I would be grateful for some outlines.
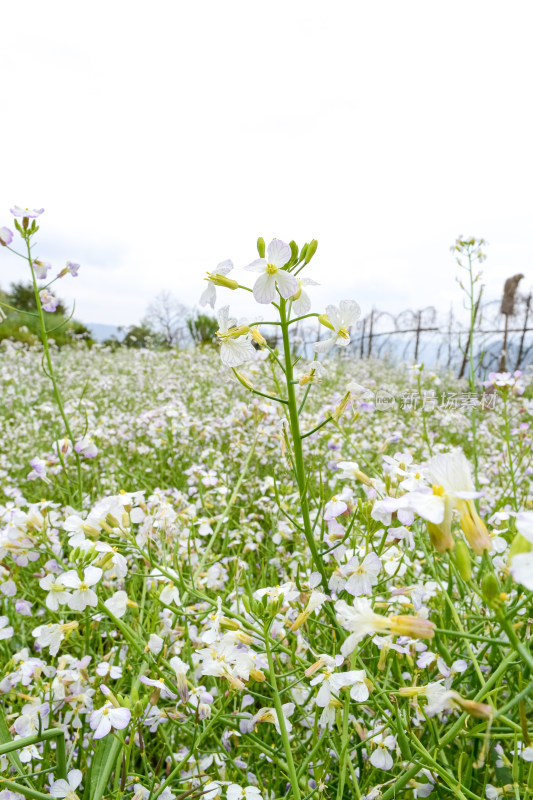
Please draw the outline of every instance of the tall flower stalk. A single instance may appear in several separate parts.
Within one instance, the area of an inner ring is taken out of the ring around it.
[[[12,240],[12,234],[0,240],[1,245],[28,262],[39,323],[40,337],[44,352],[43,371],[50,380],[54,399],[62,421],[65,433],[69,441],[76,464],[76,478],[73,482],[67,470],[65,459],[58,445],[57,452],[68,487],[69,501],[72,505],[81,508],[83,499],[83,476],[80,456],[76,448],[76,444],[71,425],[65,410],[65,405],[50,350],[50,334],[58,328],[48,330],[46,322],[45,312],[54,312],[59,302],[48,290],[54,281],[68,273],[76,275],[79,265],[69,262],[66,268],[59,273],[55,279],[40,288],[37,282],[38,278],[45,278],[50,266],[34,258],[32,252],[33,238],[39,229],[36,219],[43,213],[44,209],[32,210],[15,207],[11,210],[15,217],[14,224],[25,245],[25,253],[20,253],[9,246]],[[9,229],[2,229],[10,234]],[[16,217],[21,217],[21,223]]]
[[[465,307],[469,314],[469,331],[466,349],[464,354],[469,366],[468,374],[469,390],[473,395],[476,391],[476,368],[474,358],[474,340],[475,328],[484,287],[481,283],[482,271],[477,271],[477,267],[487,258],[482,248],[486,245],[486,240],[473,238],[465,239],[459,236],[451,250],[455,256],[457,265],[466,272],[466,280],[457,279],[460,286],[465,295]],[[476,408],[472,406],[471,413],[472,445],[474,461],[474,472],[476,487],[479,488],[478,475],[477,419]]]

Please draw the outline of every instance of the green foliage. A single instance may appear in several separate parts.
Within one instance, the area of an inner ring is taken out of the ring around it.
[[[201,313],[198,313],[194,316],[187,317],[187,326],[194,343],[198,345],[213,343],[218,329],[218,324],[217,319],[209,315]]]
[[[120,344],[129,348],[137,348],[135,349],[147,348],[159,343],[157,335],[147,323],[142,322],[137,325],[130,326],[126,329],[126,333],[121,343]]]

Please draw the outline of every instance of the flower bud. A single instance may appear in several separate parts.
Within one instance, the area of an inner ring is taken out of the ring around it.
[[[455,698],[458,704],[463,711],[476,718],[488,720],[492,719],[495,710],[489,705],[469,700],[458,695]]]
[[[142,717],[145,708],[143,703],[139,700],[138,700],[134,703],[133,710],[133,716],[137,718],[138,718]]]
[[[302,285],[300,280],[298,283],[298,288],[294,295],[290,298],[292,301],[296,301],[301,296],[302,290]]]
[[[292,261],[296,262],[298,258],[299,249],[295,241],[292,240],[289,244],[289,245],[291,249],[291,261]]]
[[[300,260],[304,260],[309,246],[306,242],[302,248],[300,252]]]
[[[91,538],[98,539],[100,536],[100,531],[92,526],[83,523],[82,528],[83,533]]]
[[[481,589],[483,597],[490,606],[498,603],[501,589],[500,584],[496,576],[491,571],[482,578],[481,585]]]
[[[309,262],[316,252],[318,244],[317,240],[315,239],[314,238],[308,246],[305,257],[305,264],[309,263]]]
[[[335,409],[331,418],[335,421],[337,421],[342,417],[350,399],[350,392],[348,392],[339,404]]]
[[[261,346],[263,346],[268,343],[267,342],[263,335],[260,332],[258,328],[252,328],[251,331],[252,337],[255,342]]]
[[[265,242],[263,238],[259,237],[257,241],[257,248],[260,258],[264,258],[265,256]]]
[[[476,512],[471,510],[461,516],[460,523],[462,529],[469,544],[477,555],[482,555],[485,550],[492,551],[492,542],[485,525]]]
[[[220,625],[225,629],[235,631],[240,629],[240,624],[235,620],[225,617],[220,617]]]
[[[238,380],[244,387],[245,388],[249,390],[253,390],[253,384],[244,375],[233,368],[233,371],[235,375]]]
[[[455,556],[456,565],[460,575],[464,581],[469,582],[472,578],[471,562],[469,550],[465,542],[461,539],[456,543]]]
[[[219,286],[233,290],[237,289],[239,285],[237,281],[219,273],[211,274],[207,279],[215,285]]]
[[[389,617],[389,623],[391,631],[397,635],[408,636],[415,638],[432,639],[434,636],[435,623],[423,618],[410,615],[397,615]]]
[[[329,319],[326,313],[319,315],[318,320],[321,324],[333,331],[336,329],[334,327],[329,320]]]
[[[257,669],[251,669],[249,674],[251,678],[257,682],[264,682],[266,679],[266,677],[262,671]]]
[[[242,335],[244,335],[250,332],[250,328],[246,324],[238,327],[232,328],[229,331],[227,335],[232,338],[237,338]]]
[[[431,541],[437,552],[443,553],[447,550],[453,550],[455,546],[455,542],[450,532],[442,525],[438,525],[428,522],[427,521],[427,526]]]
[[[99,559],[94,562],[94,566],[98,567],[105,571],[112,567],[113,553],[107,552],[103,557]]]

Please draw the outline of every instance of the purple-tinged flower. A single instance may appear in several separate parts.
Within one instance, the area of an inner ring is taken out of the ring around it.
[[[40,216],[44,212],[44,208],[40,209],[35,209],[31,210],[27,208],[22,208],[16,205],[10,209],[10,210],[13,215],[17,217],[30,218],[36,218]]]
[[[38,260],[33,260],[33,267],[36,279],[41,280],[46,279],[48,271],[51,269],[51,264]]]
[[[5,246],[9,245],[13,239],[13,234],[11,230],[6,227],[0,227],[0,245]]]
[[[69,772],[66,779],[61,779],[51,782],[50,791],[51,796],[55,798],[64,798],[64,800],[75,800],[78,796],[76,790],[82,782],[82,771],[75,769]]]
[[[100,739],[106,736],[110,732],[112,727],[116,729],[121,730],[127,727],[131,718],[131,711],[124,707],[115,707],[108,701],[99,709],[94,710],[90,717],[90,727],[94,732],[94,739]]]
[[[58,273],[57,278],[61,278],[65,276],[70,273],[74,277],[76,277],[80,268],[79,264],[70,261],[66,263],[66,267],[64,268]]]
[[[68,261],[66,265],[67,270],[73,277],[77,277],[79,269],[80,269],[80,264]]]
[[[48,290],[44,289],[39,292],[39,294],[43,310],[51,313],[55,312],[59,303],[59,299],[53,296]]]
[[[85,456],[87,458],[93,458],[98,454],[98,450],[91,437],[89,436],[85,436],[75,444],[75,451],[81,455]]]
[[[30,602],[19,597],[15,602],[15,609],[17,613],[23,616],[32,616],[32,611],[31,609],[33,604]]]
[[[38,457],[34,457],[30,462],[30,466],[32,467],[32,471],[28,475],[29,480],[41,479],[48,483],[51,483],[47,477],[47,461]]]

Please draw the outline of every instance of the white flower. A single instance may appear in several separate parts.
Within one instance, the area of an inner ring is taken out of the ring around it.
[[[40,587],[48,592],[45,602],[47,608],[53,611],[57,611],[60,605],[63,605],[67,603],[71,596],[64,585],[61,580],[61,576],[55,576],[51,573],[48,573],[44,578],[40,579],[39,584]]]
[[[326,521],[336,518],[342,514],[348,509],[348,505],[342,500],[340,500],[336,497],[333,497],[329,502],[325,504],[323,516]]]
[[[385,770],[390,770],[393,766],[394,763],[389,751],[395,748],[396,744],[396,738],[391,735],[385,736],[381,733],[372,738],[372,742],[377,746],[370,758],[370,762],[377,768]]]
[[[90,727],[94,732],[94,738],[99,739],[104,737],[111,731],[111,727],[121,730],[127,727],[130,721],[131,715],[130,710],[124,707],[114,707],[108,700],[101,708],[93,711],[90,717]]]
[[[190,666],[186,664],[177,656],[175,656],[170,659],[169,663],[175,672],[177,688],[181,698],[184,703],[187,703],[189,696],[188,686],[186,676]]]
[[[38,626],[32,631],[32,635],[36,638],[36,642],[41,648],[48,647],[50,655],[56,656],[60,645],[66,634],[78,627],[77,621],[63,624],[51,624]]]
[[[150,635],[147,647],[150,652],[155,655],[158,655],[161,651],[164,645],[164,641],[161,637],[156,634],[152,633]]]
[[[241,798],[245,798],[245,800],[262,800],[262,796],[258,787],[254,786],[249,786],[242,788],[236,784],[230,784],[227,788],[227,800],[238,800]]]
[[[423,490],[410,492],[402,498],[405,504],[423,518],[432,523],[430,530],[431,540],[439,553],[453,548],[454,544],[451,529],[452,512],[454,508],[459,514],[461,527],[468,542],[476,554],[481,555],[485,550],[492,551],[492,541],[483,522],[476,511],[473,499],[479,497],[480,493],[476,491],[472,478],[470,465],[461,449],[457,449],[449,453],[436,455],[430,461],[428,467],[428,476],[433,485],[433,490]]]
[[[96,593],[89,587],[98,583],[102,576],[102,571],[99,567],[90,566],[84,569],[84,575],[83,579],[79,577],[78,573],[74,570],[69,571],[62,576],[62,581],[64,585],[75,590],[72,594],[68,601],[68,605],[72,610],[83,611],[88,606],[96,607],[98,601]]]
[[[298,292],[298,279],[282,268],[288,263],[292,255],[290,246],[278,239],[274,239],[267,247],[267,257],[256,259],[244,269],[261,273],[254,284],[253,293],[256,301],[262,304],[272,303],[276,297],[276,286],[282,298],[288,299]]]
[[[260,599],[266,595],[272,600],[278,600],[282,595],[284,602],[291,602],[299,598],[300,592],[293,582],[289,582],[273,587],[266,587],[256,590],[253,594],[254,599]]]
[[[233,318],[229,318],[229,306],[224,306],[219,311],[217,317],[219,325],[217,336],[221,344],[221,348],[220,352],[222,363],[230,367],[236,367],[255,357],[255,349],[252,343],[252,338],[248,326],[237,327],[237,321]]]
[[[524,586],[528,589],[533,591],[533,551],[531,551],[514,555],[510,568],[513,579]],[[533,512],[522,512],[516,515],[516,526],[519,534],[532,544],[533,542]]]
[[[216,290],[214,280],[218,275],[225,276],[233,269],[233,262],[230,260],[226,260],[218,264],[214,273],[208,273],[207,286],[200,298],[199,303],[202,307],[208,304],[214,309],[216,298]]]
[[[522,512],[516,515],[516,526],[519,533],[533,545],[533,512]]]
[[[9,621],[7,616],[0,616],[0,640],[12,638],[14,631],[14,629],[12,626],[7,626]]]
[[[350,342],[349,328],[356,323],[362,313],[359,306],[355,301],[349,300],[344,300],[340,302],[338,309],[335,305],[329,305],[326,307],[327,317],[321,319],[327,327],[333,331],[333,335],[327,339],[313,344],[313,347],[316,352],[325,352],[334,345],[346,347]]]
[[[330,580],[330,589],[340,592],[343,588],[353,596],[370,595],[372,591],[372,587],[378,582],[378,576],[382,567],[382,562],[375,553],[371,552],[365,556],[361,563],[357,557],[353,557],[347,564],[340,566]]]
[[[215,798],[221,797],[222,791],[221,785],[218,782],[212,781],[202,787],[202,800],[215,800]]]
[[[82,455],[87,458],[94,458],[98,454],[98,450],[91,437],[87,435],[76,442],[74,449],[78,454]]]
[[[103,603],[113,615],[118,618],[123,617],[126,612],[128,605],[128,599],[127,594],[124,590],[119,590],[110,598]]]
[[[96,672],[100,677],[104,677],[108,675],[113,680],[119,679],[122,675],[122,667],[114,665],[104,661],[99,663],[96,668]]]
[[[281,734],[280,726],[277,714],[276,709],[271,707],[263,707],[249,720],[241,720],[241,730],[243,733],[252,732],[258,723],[263,722],[274,724],[277,732]],[[292,724],[288,718],[294,713],[295,708],[295,704],[291,702],[282,705],[282,711],[285,722],[287,733],[290,733],[292,729]]]
[[[434,623],[426,619],[412,615],[395,615],[388,617],[377,614],[373,611],[369,601],[365,598],[359,597],[354,600],[353,606],[349,606],[344,600],[340,600],[335,603],[335,610],[341,625],[351,633],[341,647],[341,654],[346,657],[354,650],[356,645],[367,635],[377,633],[394,634],[404,636],[410,636],[414,638],[433,638],[435,625]]]
[[[311,309],[311,301],[308,294],[303,288],[307,286],[315,286],[319,285],[317,282],[310,278],[298,279],[298,289],[293,297],[292,310],[296,316],[302,316],[309,313]]]
[[[66,779],[60,779],[52,782],[50,788],[50,793],[53,798],[64,798],[64,800],[78,800],[78,796],[75,791],[81,783],[82,777],[82,771],[75,769],[69,772]]]
[[[31,210],[27,208],[22,208],[16,205],[10,209],[11,213],[15,216],[20,216],[24,218],[36,218],[44,212],[44,208],[40,209],[35,209]]]
[[[514,556],[510,567],[510,571],[514,580],[531,591],[533,591],[533,551],[523,554],[518,554]]]

